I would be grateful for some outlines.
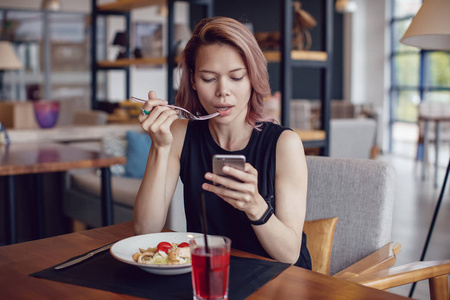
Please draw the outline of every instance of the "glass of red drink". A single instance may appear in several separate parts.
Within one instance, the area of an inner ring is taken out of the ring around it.
[[[228,283],[229,275],[230,253],[231,240],[228,237],[207,235],[208,252],[205,246],[205,240],[203,235],[198,235],[189,241],[191,253],[192,271],[193,299],[197,300],[212,299],[228,299]]]

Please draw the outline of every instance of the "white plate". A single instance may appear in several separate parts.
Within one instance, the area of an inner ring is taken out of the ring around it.
[[[124,239],[115,243],[111,248],[110,251],[113,257],[125,263],[136,266],[150,273],[162,275],[176,275],[191,272],[191,264],[173,265],[148,265],[135,262],[132,256],[141,248],[156,247],[161,242],[165,241],[171,243],[177,243],[188,242],[194,236],[198,235],[198,233],[162,232],[163,233],[158,233],[139,235]]]

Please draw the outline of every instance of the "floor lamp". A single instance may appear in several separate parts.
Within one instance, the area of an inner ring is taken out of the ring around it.
[[[448,12],[450,12],[450,0],[424,0],[424,2],[405,33],[400,42],[404,44],[428,50],[450,50],[450,19],[448,16]],[[420,261],[424,260],[434,227],[443,197],[450,170],[450,158],[449,161],[444,180],[438,201],[436,205],[433,217],[421,256]],[[416,283],[413,283],[409,294],[409,298],[413,295]]]

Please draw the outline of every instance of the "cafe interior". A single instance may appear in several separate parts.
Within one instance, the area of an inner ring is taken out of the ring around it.
[[[140,279],[154,274],[133,273],[128,286],[96,271],[89,276],[105,276],[103,285],[82,272],[72,275],[69,267],[61,278],[51,267],[103,246],[132,236],[133,206],[144,172],[151,141],[137,121],[143,105],[130,97],[146,99],[150,90],[173,105],[178,83],[177,62],[197,23],[204,17],[224,16],[239,20],[253,33],[267,61],[271,92],[264,100],[264,112],[298,134],[303,142],[308,166],[308,191],[305,230],[313,263],[313,272],[290,266],[275,273],[275,266],[255,265],[255,268],[271,269],[264,280],[258,271],[248,272],[247,279],[232,277],[240,262],[231,261],[229,299],[356,299],[449,299],[450,247],[450,189],[447,185],[450,163],[450,0],[278,0],[243,1],[233,0],[78,0],[0,0],[0,220],[0,297],[4,290],[8,299],[85,298],[90,299],[184,299],[185,295],[143,290]],[[182,183],[179,179],[168,214],[165,229],[181,233],[186,232]],[[116,260],[103,251],[101,255],[119,270],[123,263]],[[241,287],[240,281],[256,282]],[[87,279],[77,281],[76,275]]]

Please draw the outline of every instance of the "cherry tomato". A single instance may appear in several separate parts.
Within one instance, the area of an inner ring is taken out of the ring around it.
[[[185,242],[181,243],[178,245],[178,248],[189,247],[189,244]]]
[[[157,250],[160,251],[164,251],[162,252],[168,253],[168,250],[172,248],[172,245],[170,243],[166,242],[160,242],[157,246]]]

